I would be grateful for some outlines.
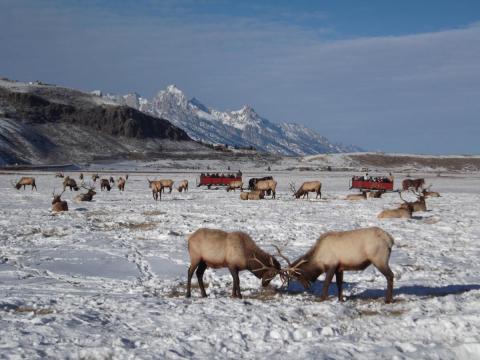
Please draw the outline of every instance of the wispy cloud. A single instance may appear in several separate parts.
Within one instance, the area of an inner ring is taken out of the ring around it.
[[[335,30],[320,25],[325,14],[313,13],[317,27],[303,26],[301,21],[288,21],[288,14],[279,9],[276,17],[273,13],[262,17],[193,11],[189,2],[152,2],[145,8],[137,10],[131,2],[123,9],[114,10],[87,2],[85,6],[63,7],[54,2],[49,7],[43,3],[16,2],[0,13],[0,43],[2,50],[0,68],[4,75],[22,79],[40,79],[83,89],[99,88],[118,92],[137,91],[149,96],[170,83],[175,83],[189,94],[198,97],[211,106],[234,109],[248,102],[269,119],[303,123],[334,139],[372,149],[391,151],[442,152],[480,152],[477,144],[480,85],[480,27],[474,24],[464,28],[437,32],[394,37],[355,38],[347,40],[334,40],[327,35]]]

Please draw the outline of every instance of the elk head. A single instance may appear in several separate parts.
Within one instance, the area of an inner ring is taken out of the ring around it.
[[[63,191],[59,194],[55,194],[55,188],[52,193],[53,198],[52,203],[53,204],[63,201],[61,199],[61,197],[65,191],[65,190]]]

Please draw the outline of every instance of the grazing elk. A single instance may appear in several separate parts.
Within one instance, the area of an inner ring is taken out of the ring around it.
[[[277,183],[276,181],[272,179],[273,180],[264,180],[258,181],[256,182],[254,190],[263,192],[264,194],[267,193],[267,195],[270,191],[274,200],[276,197],[276,189]]]
[[[59,212],[68,211],[68,206],[67,201],[61,200],[61,196],[65,190],[61,193],[62,194],[56,195],[54,191],[53,193],[52,208],[52,212]]]
[[[373,190],[369,192],[368,196],[371,198],[381,198],[381,196],[387,191],[383,190]]]
[[[96,192],[94,191],[94,187],[91,186],[88,188],[82,185],[82,188],[88,190],[87,193],[82,193],[75,196],[74,200],[78,202],[87,201],[92,201],[94,195],[96,195]]]
[[[161,181],[157,180],[150,181],[147,177],[148,184],[149,182],[149,187],[152,191],[153,200],[158,201],[160,197],[160,201],[161,199],[161,194],[162,188]]]
[[[395,209],[385,209],[378,214],[377,218],[381,219],[398,218],[404,218],[408,219],[412,218],[413,208],[412,204],[411,206],[409,203],[406,207],[402,207]]]
[[[322,186],[320,181],[309,181],[303,183],[298,190],[295,190],[295,184],[291,183],[290,186],[291,191],[295,194],[292,195],[297,199],[301,197],[305,198],[305,196],[306,196],[308,200],[308,196],[309,192],[313,192],[316,193],[316,198],[320,197],[321,199],[321,186]]]
[[[371,227],[348,231],[330,232],[321,235],[311,249],[292,263],[287,258],[283,257],[289,264],[288,268],[282,269],[283,275],[300,281],[304,287],[308,288],[322,273],[327,273],[323,285],[321,300],[326,300],[328,296],[328,288],[335,274],[339,301],[343,301],[342,287],[343,283],[343,271],[363,270],[372,264],[387,278],[387,288],[385,302],[389,304],[392,300],[394,275],[389,266],[389,260],[394,240],[390,234],[377,227]]]
[[[111,189],[110,183],[108,179],[101,179],[100,186],[101,186],[101,190],[102,192],[105,188],[108,191],[112,190]]]
[[[114,184],[115,182],[114,178],[111,176],[110,176],[109,180],[110,184]]]
[[[79,178],[82,182],[83,181],[84,177],[83,173],[80,173]]]
[[[179,192],[185,191],[186,193],[188,190],[188,180],[184,180],[180,181],[178,189]]]
[[[92,177],[91,177],[94,183],[96,182],[96,180],[100,178],[98,174],[92,174]]]
[[[73,178],[71,178],[68,176],[66,176],[63,181],[63,186],[64,192],[68,186],[70,189],[71,192],[72,190],[72,189],[76,191],[80,190],[79,189],[76,182]]]
[[[18,190],[23,186],[24,191],[26,187],[27,186],[31,186],[33,192],[33,189],[37,190],[35,179],[34,177],[22,177],[16,184],[12,182],[12,185]]]
[[[402,196],[400,191],[399,193],[400,198],[403,202],[400,206],[400,208],[402,208],[406,209],[411,207],[412,211],[412,212],[427,211],[426,203],[425,198],[423,195],[417,193],[413,193],[417,196],[417,201],[411,202],[406,201]]]
[[[120,191],[124,191],[125,186],[126,182],[126,180],[121,177],[120,176],[117,182],[117,186]]]
[[[264,199],[264,193],[261,191],[242,192],[240,194],[240,199],[243,200],[259,200]]]
[[[236,189],[240,189],[240,191],[243,191],[243,182],[241,181],[231,181],[228,185],[226,189],[227,193],[228,192],[232,190],[235,191]]]
[[[367,198],[367,193],[364,191],[363,191],[359,194],[348,194],[345,199],[346,200],[350,200],[354,201],[359,200],[366,200]]]
[[[271,176],[265,176],[267,177],[257,178],[251,178],[249,181],[249,185],[248,189],[250,190],[254,190],[255,189],[255,185],[258,181],[267,180],[273,180],[273,177]]]
[[[281,270],[280,264],[275,258],[258,247],[248,234],[241,232],[226,232],[221,230],[201,228],[197,230],[188,237],[188,248],[191,264],[188,270],[187,297],[191,297],[191,279],[196,269],[197,280],[203,297],[207,297],[203,281],[203,275],[207,267],[216,268],[228,268],[233,278],[233,284],[232,297],[242,298],[240,288],[239,271],[248,270],[252,272],[256,277],[262,279],[262,286],[267,286],[270,282]]]
[[[425,182],[424,178],[420,178],[416,179],[404,179],[402,182],[402,190],[408,190],[412,188],[417,191],[418,191],[419,188],[423,188]]]

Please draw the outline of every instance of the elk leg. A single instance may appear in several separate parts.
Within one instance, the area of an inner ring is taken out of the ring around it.
[[[196,272],[197,277],[199,286],[201,291],[202,297],[207,297],[203,281],[203,275],[207,267],[206,263],[203,261],[201,261],[198,266]]]
[[[385,299],[385,303],[391,303],[393,299],[393,289],[394,275],[390,268],[389,268],[388,264],[384,266],[376,266],[379,271],[384,275],[387,280],[387,290]]]
[[[337,286],[338,294],[338,300],[341,302],[343,302],[343,291],[342,287],[343,283],[343,271],[337,270],[335,273],[336,282]]]
[[[191,281],[193,274],[198,266],[199,264],[198,262],[194,263],[195,262],[191,262],[191,264],[188,270],[187,290],[186,296],[187,298],[191,297]]]
[[[238,269],[236,268],[229,268],[230,271],[233,278],[233,282],[232,297],[235,297],[242,298],[240,291]]]
[[[336,269],[337,268],[333,267],[329,269],[328,270],[326,274],[325,280],[323,284],[322,294],[321,299],[322,301],[327,299],[328,297],[328,292],[329,286],[331,282],[336,271]]]

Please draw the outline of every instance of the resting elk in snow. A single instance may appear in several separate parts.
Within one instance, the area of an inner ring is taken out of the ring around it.
[[[23,186],[24,191],[26,187],[26,186],[30,185],[32,188],[32,192],[33,190],[33,189],[37,190],[35,179],[34,177],[22,177],[16,184],[14,183],[11,184],[18,190]]]
[[[104,191],[102,190],[107,189],[109,192],[111,189],[110,183],[108,179],[101,179],[101,184],[100,182],[101,187],[101,191]]]
[[[67,187],[71,188],[70,189],[71,192],[72,190],[72,189],[76,191],[80,190],[79,189],[76,182],[73,178],[71,178],[68,176],[66,176],[63,181],[63,186],[64,192]]]
[[[368,196],[371,198],[381,198],[381,197],[385,192],[385,190],[373,190],[369,192]]]
[[[243,190],[243,182],[241,181],[231,181],[227,187],[227,192],[231,191],[231,190],[235,191],[237,189]]]
[[[260,200],[264,198],[264,193],[261,191],[242,192],[240,194],[240,199],[243,200]]]
[[[259,191],[261,191],[263,194],[271,192],[272,194],[272,198],[275,199],[276,195],[276,189],[277,183],[276,181],[272,179],[273,180],[265,180],[257,181],[255,185],[254,190]]]
[[[160,201],[161,199],[161,194],[162,188],[161,181],[157,180],[150,181],[147,177],[148,184],[149,182],[149,187],[152,191],[152,195],[154,200],[158,201],[160,197]]]
[[[402,198],[401,192],[398,193],[400,197],[403,202],[400,206],[400,208],[404,208],[406,209],[410,207],[411,207],[413,213],[414,212],[423,211],[427,211],[426,203],[425,201],[425,197],[422,195],[414,192],[414,193],[417,197],[417,201],[413,202],[409,202]]]
[[[321,300],[327,300],[330,282],[335,274],[339,301],[343,301],[342,287],[343,283],[343,272],[353,270],[363,270],[372,264],[387,278],[387,288],[385,302],[389,304],[392,300],[394,275],[389,266],[389,260],[394,240],[390,234],[377,227],[372,227],[348,231],[330,232],[321,235],[314,245],[307,253],[291,263],[286,257],[282,256],[290,265],[282,271],[285,276],[296,279],[301,282],[304,287],[308,288],[322,273],[327,273],[323,285]]]
[[[240,289],[239,271],[248,270],[253,273],[256,277],[262,279],[262,286],[267,286],[274,277],[280,273],[281,268],[279,263],[275,258],[258,247],[248,234],[241,232],[226,232],[221,230],[201,228],[197,230],[188,237],[188,247],[191,263],[188,270],[187,297],[191,297],[191,279],[195,270],[202,296],[207,297],[204,286],[203,279],[203,275],[207,267],[216,268],[228,268],[233,278],[233,284],[232,297],[242,298]]]
[[[348,194],[345,199],[348,200],[354,200],[352,201],[361,200],[365,200],[367,199],[367,195],[365,191],[363,191],[359,194]]]
[[[87,193],[82,193],[76,196],[75,196],[74,200],[78,202],[85,201],[92,201],[94,195],[96,195],[96,192],[94,191],[94,187],[92,187],[86,188],[86,187],[82,185],[83,188],[88,190]]]
[[[305,198],[305,196],[306,196],[308,200],[308,192],[312,192],[316,193],[316,198],[320,197],[321,199],[321,186],[322,186],[320,181],[309,181],[303,183],[298,190],[295,190],[295,186],[292,182],[290,185],[290,188],[294,195],[297,199],[301,197]]]
[[[419,188],[423,188],[425,182],[424,178],[420,178],[416,179],[404,179],[402,182],[402,188],[404,191],[413,188],[414,190],[418,190]]]
[[[54,191],[53,193],[52,208],[52,212],[57,212],[68,211],[68,208],[67,201],[65,201],[61,200],[61,196],[65,190],[61,193],[62,194],[56,195]]]
[[[380,212],[377,216],[377,218],[381,219],[394,218],[406,218],[408,219],[412,217],[413,207],[414,206],[409,204],[405,207],[401,207],[396,209],[386,209]]]
[[[183,180],[179,182],[178,190],[179,192],[186,191],[184,192],[188,191],[188,180]]]
[[[430,189],[431,185],[430,186],[426,188],[428,189],[423,189],[421,193],[425,198],[428,197],[440,197],[440,193],[433,191],[428,190]]]
[[[125,187],[126,180],[121,177],[120,176],[117,182],[117,186],[120,191],[124,191],[124,187]]]

